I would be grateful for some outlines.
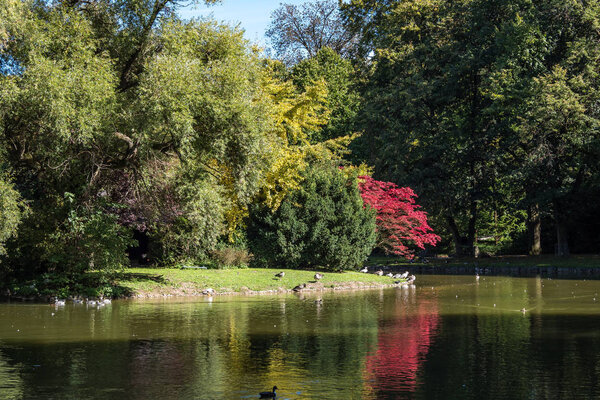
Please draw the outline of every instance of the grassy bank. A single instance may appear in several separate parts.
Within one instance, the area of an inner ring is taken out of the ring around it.
[[[473,265],[492,268],[509,266],[520,267],[562,267],[566,268],[579,267],[600,267],[600,255],[590,254],[584,255],[573,255],[569,257],[558,257],[551,255],[532,256],[522,255],[516,255],[498,256],[482,258],[474,258],[470,257],[462,258],[427,258],[427,264],[421,261],[410,264],[405,259],[384,256],[370,257],[366,264],[371,266],[376,265],[382,265],[401,268],[403,266],[414,265],[429,265],[455,267],[458,266]]]
[[[315,282],[314,271],[269,269],[228,269],[220,270],[130,268],[118,277],[115,283],[131,296],[190,295],[198,295],[210,287],[217,293],[272,292],[290,290],[301,283],[309,283],[309,289],[330,289],[375,287],[393,284],[394,280],[388,277],[356,272],[347,272],[341,273],[325,272],[323,277],[319,282]],[[274,276],[281,271],[285,272],[285,276],[281,279]]]

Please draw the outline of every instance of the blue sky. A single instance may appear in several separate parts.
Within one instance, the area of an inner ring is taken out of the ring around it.
[[[207,17],[212,15],[216,20],[233,25],[239,24],[245,31],[245,37],[253,42],[259,43],[265,46],[266,42],[264,34],[270,22],[271,13],[282,3],[297,4],[301,4],[309,0],[223,0],[220,4],[209,6],[203,4],[192,7],[187,7],[179,9],[179,15],[186,19],[194,17]]]

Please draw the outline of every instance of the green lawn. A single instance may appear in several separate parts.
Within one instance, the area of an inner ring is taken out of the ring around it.
[[[271,269],[231,269],[215,270],[160,268],[129,268],[119,277],[117,284],[135,295],[142,293],[188,294],[212,287],[216,292],[240,292],[245,290],[258,291],[285,289],[291,289],[302,283],[314,282],[314,271]],[[388,277],[356,272],[346,272],[342,273],[324,272],[324,277],[320,281],[324,288],[344,286],[359,282],[364,285],[377,284],[391,284],[395,281]],[[274,274],[285,271],[285,276],[277,279]]]

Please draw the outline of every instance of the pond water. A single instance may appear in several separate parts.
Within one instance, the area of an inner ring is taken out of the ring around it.
[[[102,308],[71,304],[58,308],[46,304],[0,303],[0,399],[231,399],[258,398],[258,393],[277,385],[280,399],[600,399],[600,281],[483,277],[477,283],[472,276],[420,276],[415,288],[284,296],[192,298],[145,301],[118,301]]]

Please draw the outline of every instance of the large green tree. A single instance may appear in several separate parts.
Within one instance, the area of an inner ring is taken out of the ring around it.
[[[2,15],[7,17],[0,25],[0,144],[6,167],[14,176],[15,186],[24,198],[30,201],[32,213],[12,253],[13,261],[27,269],[66,268],[64,254],[99,253],[102,243],[115,252],[125,253],[126,240],[116,250],[108,236],[120,228],[109,228],[110,223],[155,230],[160,225],[194,226],[190,234],[214,238],[214,229],[223,226],[224,215],[202,212],[214,198],[210,188],[223,195],[222,209],[233,203],[247,204],[259,189],[274,131],[270,108],[272,104],[262,85],[264,71],[258,55],[243,38],[241,30],[209,22],[182,22],[175,14],[177,1],[130,1],[107,1],[23,2],[3,4]],[[106,233],[91,228],[86,235],[73,235],[74,252],[55,245],[54,239],[71,235],[74,220],[83,227],[90,224],[106,228]],[[114,216],[96,224],[98,213]],[[179,191],[155,190],[171,187],[178,182]],[[94,246],[81,245],[85,240],[94,242]]]
[[[539,229],[539,209],[556,219],[558,248],[565,247],[565,208],[572,208],[573,196],[591,174],[591,159],[596,141],[595,107],[598,33],[594,28],[598,15],[597,3],[512,1],[470,1],[450,2],[430,0],[382,1],[355,0],[344,6],[347,21],[363,33],[363,47],[374,54],[362,112],[363,145],[380,176],[415,188],[421,194],[434,219],[443,222],[452,235],[457,253],[473,253],[479,230],[499,224],[482,223],[481,218],[498,218],[499,210],[517,216],[528,207],[532,229]]]

